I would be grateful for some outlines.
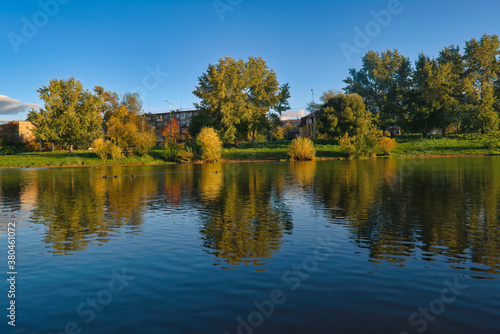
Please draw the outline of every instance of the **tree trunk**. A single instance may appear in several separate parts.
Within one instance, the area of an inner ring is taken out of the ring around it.
[[[54,152],[54,143],[52,143],[52,152]]]
[[[446,128],[444,127],[442,127],[441,132],[442,137],[446,137]]]
[[[73,153],[73,145],[70,145],[69,148],[69,153]]]
[[[483,127],[481,128],[481,132],[483,135],[486,134],[486,129],[487,128]]]
[[[423,139],[427,138],[427,131],[422,131],[422,133]]]
[[[256,130],[254,129],[252,132],[252,146],[255,146],[255,134]]]

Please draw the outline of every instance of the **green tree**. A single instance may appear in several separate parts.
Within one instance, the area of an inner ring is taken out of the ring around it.
[[[359,95],[364,99],[367,109],[374,113],[380,113],[381,125],[388,126],[396,124],[401,125],[406,121],[406,100],[411,87],[411,78],[412,70],[410,60],[402,55],[401,55],[397,49],[378,53],[370,50],[362,59],[363,66],[359,71],[351,68],[349,71],[349,75],[344,81],[347,85],[344,89],[346,93]]]
[[[150,135],[143,135],[152,131],[151,127],[145,118],[140,113],[142,109],[142,103],[138,94],[134,93],[126,93],[121,97],[114,92],[108,91],[104,92],[100,87],[99,89],[100,95],[104,102],[105,106],[103,112],[107,138],[122,149],[127,150],[132,147],[137,147],[140,152],[144,152],[144,148],[150,145]],[[147,137],[147,140],[143,139]]]
[[[346,133],[350,136],[364,135],[368,133],[373,126],[376,118],[372,113],[365,109],[365,105],[361,96],[357,94],[350,94],[346,95],[342,93],[337,93],[329,91],[324,93],[321,99],[324,102],[316,113],[317,119],[317,128],[319,133],[325,134],[330,137],[339,137]]]
[[[499,78],[500,64],[498,60],[500,53],[500,42],[497,35],[483,35],[479,41],[472,39],[466,42],[466,46],[464,54],[465,64],[465,75],[467,79],[467,84],[465,88],[467,95],[467,102],[469,103],[474,127],[481,129],[482,133],[485,133],[487,129],[497,130],[499,122],[499,116],[495,108],[498,97],[495,96],[495,86],[496,82]]]
[[[205,118],[210,119],[209,123],[213,125],[225,141],[233,141],[237,143],[247,137],[250,132],[254,143],[257,131],[269,128],[268,112],[273,109],[279,114],[288,108],[289,88],[288,84],[280,86],[274,71],[268,67],[262,58],[249,57],[248,61],[234,59],[230,57],[220,58],[218,65],[209,65],[206,73],[199,77],[199,83],[193,94],[202,101],[194,105],[200,110],[199,119]],[[196,132],[191,132],[194,136]]]
[[[458,104],[455,93],[459,73],[454,72],[454,67],[452,62],[438,61],[430,58],[421,53],[418,58],[413,76],[413,82],[414,84],[409,104],[411,112],[409,116],[413,129],[421,132],[424,138],[431,129],[437,127],[442,129],[443,136],[445,133],[444,129],[454,121]]]
[[[449,99],[448,107],[442,116],[445,121],[443,126],[450,125],[454,127],[456,132],[458,132],[462,124],[467,119],[467,108],[464,102],[465,100],[465,88],[467,81],[464,75],[464,68],[465,66],[464,59],[460,52],[460,47],[452,45],[444,48],[440,53],[437,60],[439,66],[446,65],[451,66],[450,72],[448,73],[446,85],[448,86],[447,98]]]
[[[48,86],[43,86],[37,90],[39,96],[44,102],[44,106],[37,111],[32,109],[28,115],[28,120],[35,124],[34,134],[40,139],[58,143],[68,147],[71,153],[74,146],[78,146],[89,145],[95,139],[102,136],[102,119],[101,115],[102,107],[102,101],[99,97],[84,89],[80,81],[71,78],[67,80],[61,80],[55,79],[51,80]]]

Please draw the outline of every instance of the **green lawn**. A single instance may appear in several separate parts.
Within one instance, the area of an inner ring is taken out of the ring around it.
[[[116,164],[156,164],[165,163],[159,156],[159,150],[151,152],[151,156],[138,157],[136,156],[126,157],[119,160],[108,160],[104,162],[93,153],[86,151],[75,151],[71,155],[67,151],[45,152],[40,153],[36,152],[19,153],[14,155],[4,155],[0,156],[0,168],[19,168],[42,167],[79,166],[115,165]]]
[[[444,138],[432,138],[422,139],[420,136],[409,139],[404,136],[400,138],[396,138],[398,145],[391,154],[395,157],[418,156],[451,155],[481,155],[500,154],[500,148],[498,144],[494,149],[490,150],[485,146],[486,137],[475,134],[463,134],[461,135],[449,135]],[[497,143],[500,141],[496,139]]]

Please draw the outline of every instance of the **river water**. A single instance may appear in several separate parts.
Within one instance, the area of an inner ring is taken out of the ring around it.
[[[7,224],[16,223],[16,333],[411,333],[500,333],[500,157],[437,159],[392,159],[314,162],[148,166],[0,170],[0,242],[7,274]],[[9,286],[3,278],[0,302],[7,315]],[[2,315],[1,333],[9,329],[8,318]]]

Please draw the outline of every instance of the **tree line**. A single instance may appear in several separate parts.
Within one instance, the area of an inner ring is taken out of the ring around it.
[[[431,129],[441,129],[443,136],[448,132],[497,130],[500,122],[500,44],[498,35],[483,35],[480,40],[472,39],[465,43],[464,49],[454,45],[443,48],[435,59],[421,53],[413,66],[409,58],[402,55],[397,49],[380,52],[369,51],[362,59],[361,69],[350,68],[343,94],[331,91],[323,93],[320,104],[310,104],[308,110],[316,114],[316,132],[326,138],[363,137],[377,128],[384,130],[396,125],[409,132],[421,132],[425,138]],[[99,146],[110,156],[119,151],[145,153],[154,146],[156,139],[154,131],[141,112],[142,104],[137,94],[127,93],[122,96],[97,86],[91,91],[84,89],[82,83],[72,78],[67,80],[54,79],[37,91],[44,104],[39,110],[30,110],[28,118],[35,126],[34,132],[37,139],[65,146],[71,150],[73,146],[82,147],[91,145],[97,138]],[[289,109],[290,87],[288,83],[280,84],[275,73],[262,58],[249,57],[247,61],[224,57],[216,64],[209,64],[207,71],[201,75],[193,93],[200,101],[194,105],[200,111],[191,121],[188,132],[195,138],[203,127],[213,127],[224,142],[255,142],[260,135],[281,135],[281,114]],[[162,134],[171,141],[181,135],[177,124],[169,124]]]
[[[348,94],[357,94],[362,97],[367,110],[371,112],[370,119],[376,122],[379,128],[385,129],[390,126],[396,125],[408,131],[421,132],[425,138],[431,129],[441,129],[443,135],[452,131],[482,131],[497,130],[499,126],[500,98],[500,44],[498,35],[483,35],[480,40],[472,39],[466,42],[463,52],[459,46],[453,45],[443,48],[437,57],[433,58],[421,53],[413,66],[409,58],[402,55],[397,49],[380,52],[369,51],[362,59],[362,67],[358,69],[350,68],[348,77],[344,81],[347,85],[343,90]],[[324,111],[329,107],[328,96],[324,96],[323,105],[310,105],[310,111]]]
[[[44,104],[39,110],[32,109],[29,113],[27,119],[35,125],[34,133],[37,139],[64,146],[72,152],[74,146],[79,147],[88,147],[94,144],[102,151],[102,159],[112,154],[115,159],[120,157],[123,151],[131,153],[135,148],[139,154],[146,154],[156,144],[156,136],[153,129],[141,113],[142,103],[138,94],[134,93],[126,93],[121,97],[116,93],[97,86],[91,91],[84,89],[80,81],[71,78],[67,80],[61,79],[52,79],[48,86],[43,86],[37,91]]]

